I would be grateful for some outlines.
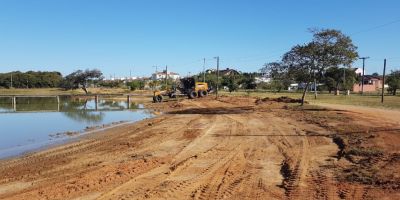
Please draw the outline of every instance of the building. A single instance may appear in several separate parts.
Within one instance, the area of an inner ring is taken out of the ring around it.
[[[262,76],[260,77],[255,77],[255,82],[256,84],[263,83],[267,83],[271,82],[271,78]]]
[[[363,88],[364,92],[377,92],[381,91],[382,87],[382,78],[381,76],[365,75],[364,78],[364,84]],[[362,87],[361,80],[360,82],[353,85],[353,92],[360,92],[362,91]],[[385,89],[387,86],[388,85],[385,85]]]
[[[151,77],[152,80],[162,80],[166,78],[167,75],[169,79],[171,79],[176,80],[180,78],[179,74],[178,73],[170,72],[168,70],[167,74],[165,70],[161,72],[159,72],[153,73]]]

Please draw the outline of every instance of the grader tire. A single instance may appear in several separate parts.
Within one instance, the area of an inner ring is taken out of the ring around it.
[[[198,93],[195,91],[191,91],[191,93],[190,91],[188,95],[189,99],[193,99],[197,97],[198,97]]]
[[[160,95],[156,95],[158,96],[153,96],[153,103],[158,103],[162,102],[162,96]]]
[[[161,95],[158,95],[157,98],[157,102],[160,102],[158,103],[162,102],[163,98]]]
[[[174,93],[172,93],[168,96],[171,98],[176,98],[176,94]]]
[[[198,92],[198,96],[201,97],[207,96],[207,91],[201,90]]]

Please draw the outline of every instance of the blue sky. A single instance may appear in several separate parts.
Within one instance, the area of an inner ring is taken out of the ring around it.
[[[215,67],[214,56],[221,56],[221,67],[233,67],[243,71],[257,71],[264,63],[279,60],[281,55],[295,45],[305,43],[312,38],[307,28],[332,28],[339,29],[351,36],[361,56],[371,56],[367,63],[367,73],[377,72],[382,73],[383,58],[388,58],[388,69],[400,69],[400,1],[394,0],[338,0],[334,1],[306,0],[301,1],[291,0],[274,1],[260,0],[204,0],[200,1],[190,0],[107,0],[0,0],[0,72],[15,71],[40,70],[61,71],[64,75],[78,69],[95,68],[101,69],[106,77],[113,76],[129,76],[130,71],[135,75],[148,75],[155,70],[154,65],[163,68],[168,65],[169,69],[185,75],[201,71],[203,63],[202,58],[206,58],[206,68]],[[354,66],[361,66],[361,62],[356,62]]]

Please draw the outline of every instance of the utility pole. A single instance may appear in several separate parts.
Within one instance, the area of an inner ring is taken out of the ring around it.
[[[363,96],[364,88],[363,90],[364,86],[364,82],[365,68],[365,60],[371,58],[369,57],[360,57],[362,58],[358,58],[363,60],[363,67],[362,71],[363,69],[362,74],[362,86],[361,93]]]
[[[344,67],[343,70],[343,89],[346,90],[346,72]]]
[[[168,78],[168,68],[166,64],[165,75],[165,84],[167,90]]]
[[[157,82],[158,76],[157,74],[158,70],[158,66],[153,66],[154,69],[155,67],[154,81],[153,79],[154,82],[154,86],[153,84],[154,90],[157,86]]]
[[[219,85],[219,56],[215,57],[214,57],[217,61],[217,76],[216,91],[216,99],[218,99],[218,95]]]
[[[317,99],[317,91],[316,78],[316,74],[315,69],[313,70],[314,74],[314,98]]]
[[[384,101],[384,92],[385,78],[386,64],[386,59],[384,59],[384,63],[383,74],[382,87],[381,102],[382,104]]]
[[[155,75],[154,79],[156,80],[157,78],[158,66],[153,66],[151,67],[155,68],[155,72],[154,75]]]
[[[14,87],[13,86],[13,76],[11,71],[11,77],[10,88]]]
[[[205,82],[205,58],[203,58],[203,82]]]

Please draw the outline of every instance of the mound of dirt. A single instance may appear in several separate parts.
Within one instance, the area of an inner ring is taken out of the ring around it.
[[[291,103],[300,103],[303,101],[300,99],[295,99],[285,96],[281,96],[283,97],[275,98],[271,98],[267,97],[262,99],[258,99],[256,100],[256,104],[258,104],[268,102],[274,102]],[[306,100],[304,103],[308,103]]]

